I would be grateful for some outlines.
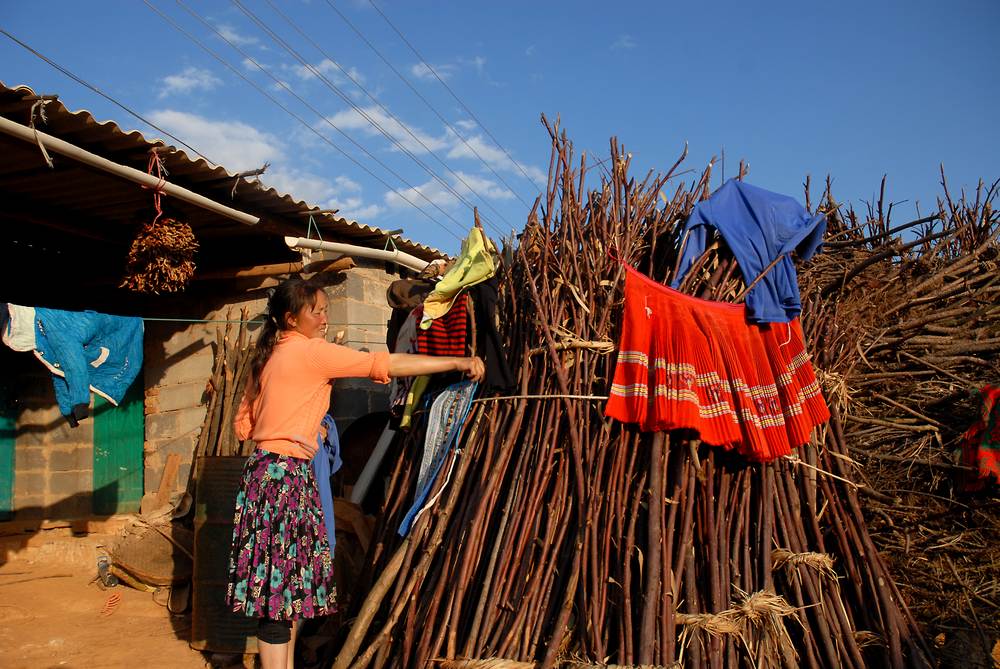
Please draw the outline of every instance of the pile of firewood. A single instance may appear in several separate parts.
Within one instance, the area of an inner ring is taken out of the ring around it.
[[[845,420],[844,429],[853,478],[865,484],[863,500],[870,531],[914,613],[939,643],[966,636],[970,641],[958,666],[990,666],[988,658],[1000,631],[1000,493],[993,484],[972,495],[962,491],[977,474],[962,465],[958,450],[963,432],[976,420],[979,409],[978,389],[1000,381],[1000,215],[993,208],[998,184],[953,199],[942,174],[943,194],[932,214],[904,224],[893,226],[884,194],[862,214],[835,207],[825,250],[800,274],[807,317],[803,318],[829,402],[837,405]]]
[[[942,587],[954,597],[949,620],[966,616],[988,636],[986,614],[996,618],[997,560],[985,534],[996,527],[997,500],[959,501],[946,476],[956,467],[950,451],[974,411],[968,391],[997,373],[996,240],[998,223],[985,190],[975,203],[943,201],[938,213],[908,227],[926,227],[903,239],[878,210],[865,222],[836,204],[828,188],[817,207],[831,217],[828,249],[801,270],[804,327],[833,417],[794,455],[763,466],[705,444],[687,434],[644,434],[603,417],[620,329],[625,261],[663,284],[674,278],[685,218],[696,202],[710,195],[710,167],[693,183],[679,183],[680,158],[667,174],[631,178],[628,154],[612,141],[610,165],[588,189],[586,158],[574,159],[571,144],[551,125],[552,159],[547,193],[532,212],[502,283],[503,335],[520,384],[510,396],[479,398],[430,498],[437,500],[403,539],[396,532],[413,498],[424,428],[419,421],[403,441],[365,573],[344,605],[352,622],[327,660],[334,667],[523,667],[641,665],[700,667],[932,667],[935,651],[926,634],[930,608],[943,611]],[[684,292],[713,300],[740,301],[747,284],[724,242],[716,240],[681,284]],[[956,568],[947,586],[930,587],[944,575],[915,562],[960,545],[946,555]]]

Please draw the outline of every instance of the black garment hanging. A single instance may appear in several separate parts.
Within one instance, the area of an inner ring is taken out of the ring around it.
[[[488,280],[471,287],[468,290],[473,299],[476,325],[476,352],[484,361],[486,369],[485,377],[481,384],[488,390],[506,391],[514,387],[515,380],[500,339],[496,309],[498,300],[498,277],[494,276]]]

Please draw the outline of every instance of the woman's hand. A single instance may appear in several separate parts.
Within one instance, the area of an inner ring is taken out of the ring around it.
[[[485,377],[485,365],[481,358],[477,356],[472,357],[462,358],[458,371],[463,372],[469,379],[478,383]]]

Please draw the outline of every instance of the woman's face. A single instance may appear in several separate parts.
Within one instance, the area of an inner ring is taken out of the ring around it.
[[[328,326],[327,321],[328,298],[323,291],[317,291],[313,306],[306,305],[296,314],[287,313],[287,322],[290,329],[311,338],[325,338]]]

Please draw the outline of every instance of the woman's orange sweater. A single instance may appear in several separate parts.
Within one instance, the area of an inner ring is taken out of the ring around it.
[[[385,352],[361,352],[317,338],[309,338],[295,331],[282,331],[271,355],[263,369],[257,394],[251,402],[244,396],[235,418],[235,433],[240,440],[252,438],[262,450],[300,458],[311,458],[316,449],[321,422],[330,405],[331,380],[339,378],[366,377],[380,383],[389,383],[389,354]]]

